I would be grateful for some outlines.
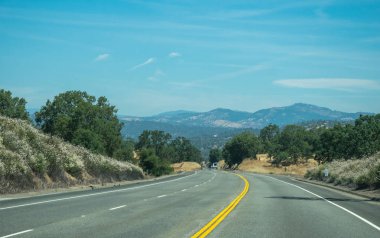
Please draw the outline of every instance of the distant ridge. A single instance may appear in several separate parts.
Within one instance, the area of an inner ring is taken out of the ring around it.
[[[325,107],[321,107],[314,105],[302,103],[296,103],[292,105],[281,107],[275,107],[259,110],[253,113],[222,108],[218,108],[207,112],[196,112],[181,110],[161,113],[157,115],[149,117],[135,117],[121,116],[120,119],[127,121],[138,121],[161,122],[178,126],[178,125],[202,127],[241,128],[246,128],[259,129],[264,127],[269,124],[275,124],[282,126],[289,124],[295,124],[310,121],[343,121],[341,122],[353,121],[361,115],[374,114],[372,113],[364,112],[350,113],[333,110]]]

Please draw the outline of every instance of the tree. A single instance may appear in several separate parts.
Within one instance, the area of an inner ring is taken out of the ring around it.
[[[177,137],[170,143],[169,147],[172,147],[174,152],[173,155],[172,162],[179,162],[188,161],[201,162],[202,160],[201,154],[199,150],[194,146],[193,146],[189,140],[183,137]]]
[[[162,159],[158,157],[155,153],[154,149],[150,148],[143,148],[140,152],[140,165],[143,169],[146,172],[155,176],[160,176],[162,175],[171,173],[173,170],[168,161]]]
[[[3,89],[0,89],[0,114],[11,118],[16,118],[24,120],[29,120],[29,116],[27,111],[25,107],[27,102],[24,98],[12,97],[12,93]]]
[[[85,92],[77,91],[67,91],[56,96],[52,102],[48,100],[45,106],[42,107],[40,111],[36,113],[36,124],[46,133],[58,136],[69,142],[75,143],[85,147],[95,152],[101,153],[112,157],[115,151],[120,148],[122,140],[121,133],[122,124],[119,121],[116,115],[117,111],[116,107],[110,105],[105,97],[100,97],[96,100],[94,96],[89,95]]]
[[[255,134],[248,132],[244,132],[238,135],[237,135],[225,144],[222,154],[225,161],[229,166],[236,164],[240,164],[244,158],[255,158],[257,153],[262,150],[261,144],[259,140]]]
[[[218,148],[214,148],[210,150],[209,155],[209,160],[210,164],[216,163],[220,161],[222,158],[222,151]]]
[[[375,154],[376,152],[380,151],[380,114],[372,115],[361,116],[356,120],[354,125],[346,124],[348,125],[336,125],[332,128],[325,131],[320,135],[318,146],[316,152],[316,159],[321,162],[328,162],[333,160],[344,159],[346,160],[351,159],[357,159]]]
[[[297,163],[299,159],[308,157],[312,155],[312,146],[308,143],[310,134],[304,127],[295,125],[287,125],[284,129],[280,134],[278,138],[278,145],[274,154],[274,159],[277,160],[279,159],[276,157],[281,157],[282,162],[284,159],[284,155],[287,155],[288,157],[286,162],[292,164]],[[286,154],[281,154],[282,151]]]
[[[129,139],[122,141],[120,148],[115,151],[114,156],[117,160],[123,161],[127,161],[132,162],[134,157],[134,150],[135,144],[133,140]]]
[[[170,134],[163,131],[154,130],[152,131],[148,130],[144,130],[140,136],[139,137],[136,146],[137,149],[149,148],[154,149],[156,155],[160,157],[161,156],[164,149],[169,143],[171,139],[171,135]]]
[[[259,137],[263,145],[263,150],[267,153],[268,153],[271,158],[275,152],[277,144],[278,137],[280,134],[280,129],[277,125],[273,124],[269,124],[269,125],[263,128],[260,132],[260,133]]]

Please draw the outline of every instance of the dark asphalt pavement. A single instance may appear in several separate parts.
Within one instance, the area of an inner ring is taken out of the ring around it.
[[[15,237],[176,237],[189,237],[200,229],[233,200],[243,189],[244,183],[239,177],[229,173],[211,170],[204,170],[193,174],[186,174],[181,177],[173,177],[158,181],[111,188],[47,195],[35,197],[0,201],[0,237],[11,235]],[[296,181],[284,176],[271,176],[242,173],[250,183],[250,190],[240,203],[210,235],[210,237],[305,237],[309,238],[316,237],[380,237],[380,203],[369,201],[360,197],[317,186]]]

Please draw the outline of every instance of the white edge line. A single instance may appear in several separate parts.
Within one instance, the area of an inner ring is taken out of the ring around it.
[[[157,198],[160,198],[168,196],[166,195],[159,195],[161,196],[157,196]]]
[[[116,207],[108,209],[111,210],[109,211],[119,209],[125,207],[126,207],[126,205],[123,205]]]
[[[0,237],[1,238],[5,238],[14,236],[29,232],[33,231],[33,229],[28,229],[30,230],[27,230],[15,233]]]
[[[84,195],[74,196],[64,198],[49,200],[38,202],[23,204],[13,206],[5,207],[0,208],[0,210],[5,210],[15,208],[28,206],[41,204],[59,201],[75,199],[76,198],[88,197],[93,196],[111,193],[120,192],[124,191],[137,189],[147,187],[153,186],[155,185],[167,183],[177,181],[186,178],[190,177],[197,174],[197,172],[194,173],[180,178],[179,178],[167,181],[159,182],[145,185],[129,188],[122,189],[109,191],[101,192],[97,193],[93,193]],[[0,238],[4,238],[2,237],[0,237]]]
[[[364,218],[349,210],[327,199],[319,195],[312,192],[297,185],[283,181],[279,179],[274,178],[270,176],[265,176],[276,180],[277,180],[283,183],[291,185],[298,188],[315,196],[322,199],[327,202],[343,210],[359,219],[364,222],[371,226],[377,230],[380,231],[380,227],[371,222]]]

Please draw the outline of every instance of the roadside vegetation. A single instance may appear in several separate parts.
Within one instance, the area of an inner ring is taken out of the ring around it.
[[[40,189],[61,187],[127,180],[139,179],[143,178],[143,171],[139,167],[128,162],[118,161],[109,157],[94,153],[80,146],[75,146],[68,143],[57,137],[44,134],[34,127],[27,121],[0,116],[0,193],[12,193],[16,192]]]
[[[331,128],[319,127],[311,129],[307,129],[298,125],[290,125],[280,128],[276,125],[269,125],[262,129],[257,137],[254,133],[246,132],[238,135],[234,137],[226,143],[222,150],[223,159],[230,168],[236,168],[244,159],[248,158],[255,159],[257,154],[266,153],[271,158],[270,163],[276,167],[306,164],[309,159],[317,160],[319,167],[306,173],[305,178],[317,179],[338,184],[352,186],[358,188],[379,188],[380,178],[379,153],[380,149],[380,114],[376,115],[368,115],[362,116],[356,120],[354,124],[336,124]],[[326,178],[322,177],[322,172],[325,168],[329,169],[330,175]]]
[[[344,160],[335,160],[331,162],[325,163],[319,166],[315,169],[309,170],[304,177],[312,179],[319,180],[336,185],[341,185],[350,187],[354,189],[360,189],[365,188],[376,189],[380,188],[380,152],[374,155],[367,158],[360,159]],[[324,176],[324,170],[328,168],[329,176]]]
[[[160,131],[144,131],[140,136],[138,142],[122,138],[121,131],[123,125],[116,116],[117,110],[105,97],[97,98],[81,91],[67,91],[56,96],[52,101],[48,100],[44,106],[35,114],[35,124],[32,124],[26,109],[26,100],[22,98],[12,97],[12,92],[0,89],[0,193],[14,192],[35,189],[72,186],[73,185],[116,181],[143,178],[144,174],[159,176],[172,173],[171,163],[190,161],[200,162],[202,158],[199,151],[186,138],[180,137],[173,139],[170,134]]]
[[[203,160],[200,151],[194,146],[193,146],[189,140],[183,137],[178,137],[172,140],[172,136],[168,133],[161,131],[156,130],[152,131],[145,131],[140,135],[137,143],[136,144],[136,148],[139,154],[141,167],[150,174],[157,176],[159,176],[173,172],[172,163],[176,163],[188,161],[197,162],[199,163]]]

